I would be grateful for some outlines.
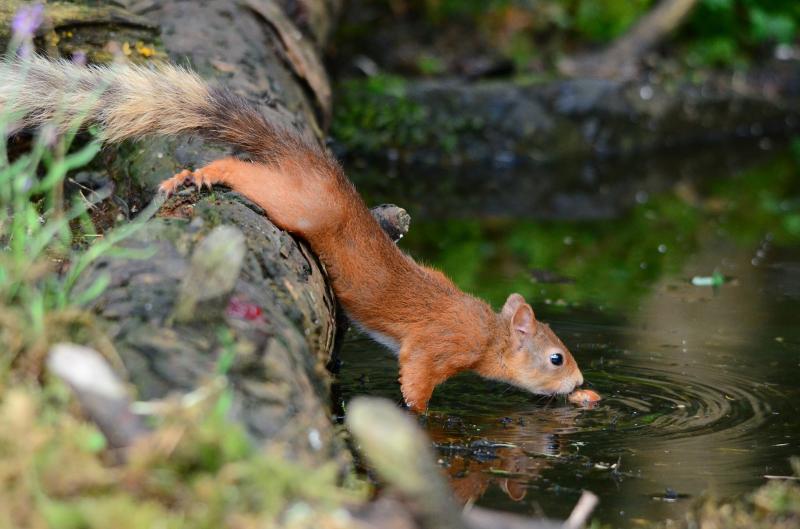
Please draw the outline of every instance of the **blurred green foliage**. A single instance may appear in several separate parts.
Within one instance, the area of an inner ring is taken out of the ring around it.
[[[595,42],[606,42],[620,35],[634,23],[654,2],[650,0],[602,1],[581,0],[577,2],[566,2],[562,0],[559,4],[567,6],[566,11],[572,14],[572,26],[580,37]]]
[[[701,0],[695,11],[677,37],[687,44],[687,60],[700,65],[709,64],[728,65],[738,61],[744,61],[761,45],[773,43],[791,43],[797,38],[800,21],[800,3],[792,0]]]
[[[702,198],[687,198],[687,193],[680,189],[650,198],[647,202],[636,206],[622,218],[600,222],[572,221],[539,221],[520,219],[451,219],[439,221],[416,221],[402,245],[411,253],[445,272],[463,289],[486,298],[498,307],[513,290],[540,304],[598,306],[622,310],[638,301],[654,282],[664,277],[686,282],[691,278],[678,276],[688,256],[713,232],[741,245],[753,247],[769,234],[774,244],[797,245],[800,241],[800,146],[798,142],[798,157],[782,156],[767,164],[741,173],[733,178],[716,181],[703,191]],[[557,276],[555,282],[536,282],[537,269]]]
[[[100,193],[75,193],[65,197],[65,182],[68,173],[86,167],[100,150],[101,142],[95,138],[79,148],[73,148],[77,129],[61,135],[47,126],[34,139],[30,150],[10,160],[7,151],[8,124],[19,116],[0,115],[0,352],[0,378],[17,364],[24,364],[36,375],[45,351],[53,342],[74,339],[108,351],[91,315],[81,309],[104,290],[109,280],[107,275],[101,274],[94,278],[91,285],[79,291],[75,289],[78,280],[90,264],[103,255],[135,255],[132,251],[119,248],[118,243],[139,229],[154,211],[152,207],[141,213],[136,220],[101,234],[90,216],[96,205],[107,197]],[[0,79],[8,64],[0,61]]]
[[[524,68],[532,59],[545,55],[551,60],[578,50],[607,43],[620,36],[643,15],[657,4],[656,0],[398,0],[391,2],[383,0],[363,0],[364,4],[384,11],[384,24],[403,19],[425,29],[421,33],[433,37],[454,26],[468,32],[468,39],[482,38],[486,44]],[[699,0],[693,12],[668,45],[679,57],[685,57],[691,66],[730,65],[747,61],[769,44],[795,42],[800,24],[800,3],[795,0]],[[441,73],[441,68],[419,68],[423,76]],[[422,67],[432,62],[429,55]],[[367,24],[373,29],[375,20]]]

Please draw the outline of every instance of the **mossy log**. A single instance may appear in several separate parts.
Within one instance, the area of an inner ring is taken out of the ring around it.
[[[270,223],[262,212],[229,196],[198,196],[193,192],[170,201],[159,213],[165,216],[151,220],[121,246],[140,255],[101,258],[84,275],[87,288],[99,274],[108,274],[111,283],[93,303],[93,309],[107,324],[106,328],[142,400],[160,398],[174,392],[190,392],[224,368],[234,397],[233,414],[257,440],[284,444],[289,455],[312,464],[345,454],[335,441],[329,416],[327,364],[335,332],[335,302],[318,261],[307,248]],[[223,365],[222,357],[230,356],[230,366]],[[189,218],[173,217],[179,210]]]
[[[350,455],[330,421],[329,370],[337,327],[336,304],[322,267],[310,249],[270,223],[263,211],[232,193],[183,190],[165,202],[154,194],[157,183],[181,169],[196,166],[222,153],[220,148],[195,138],[163,138],[109,147],[95,164],[75,175],[69,185],[83,189],[113,185],[113,199],[93,211],[102,224],[131,217],[151,203],[159,211],[112,252],[98,259],[82,275],[75,290],[93,289],[99,276],[109,281],[90,307],[109,336],[139,399],[157,399],[173,393],[189,393],[224,372],[232,398],[231,415],[246,427],[252,438],[308,467],[337,461],[343,470],[350,468]],[[118,53],[143,62],[159,56],[190,65],[204,76],[218,79],[258,103],[268,117],[320,141],[329,110],[329,88],[316,54],[328,31],[337,0],[296,1],[290,17],[279,2],[255,0],[234,3],[227,0],[154,2],[146,0],[119,1],[126,9],[98,10],[88,2],[48,3],[48,21],[36,44],[50,53],[83,51],[90,59],[105,60]],[[520,527],[541,529],[544,525],[514,518],[514,526],[490,513],[462,521],[442,479],[436,479],[435,463],[424,435],[409,417],[388,402],[379,403],[377,416],[362,402],[363,417],[376,417],[375,433],[395,431],[398,424],[406,425],[396,435],[413,453],[373,447],[376,461],[420,460],[407,471],[431,480],[418,490],[408,487],[407,475],[385,474],[387,484],[403,501],[391,497],[363,505],[348,505],[359,527],[429,527],[445,519],[453,528]],[[97,394],[91,383],[102,377],[74,381],[75,354],[94,356],[93,351],[64,347],[51,350],[49,369],[74,389],[85,411],[108,436],[114,448],[126,448],[150,432],[144,423],[114,424],[114,418],[131,419],[129,397],[121,384],[114,384],[111,393]],[[400,208],[384,206],[372,210],[384,229],[396,240],[408,229],[409,216]],[[21,3],[13,0],[0,5],[0,26]],[[368,421],[356,421],[355,436],[371,440]],[[426,502],[419,502],[423,492],[431,493]],[[438,506],[447,518],[433,515]]]
[[[263,212],[231,195],[186,191],[168,201],[136,234],[121,245],[128,251],[103,257],[84,273],[77,289],[88,288],[103,273],[111,282],[91,307],[111,339],[139,398],[151,399],[194,389],[224,369],[234,398],[232,413],[256,440],[284,447],[287,455],[310,465],[335,460],[348,463],[348,451],[338,442],[330,416],[328,370],[336,329],[336,304],[320,264],[308,248],[269,222]],[[119,1],[114,8],[84,1],[48,3],[36,43],[41,53],[68,57],[80,51],[93,62],[124,58],[139,63],[162,60],[188,65],[213,82],[221,82],[260,105],[267,117],[321,142],[330,107],[329,84],[318,57],[337,7],[337,0],[312,0],[296,3],[289,14],[282,3],[270,0],[178,2]],[[113,198],[94,212],[107,223],[132,218],[155,198],[156,183],[184,168],[198,166],[224,153],[221,147],[193,137],[151,139],[107,148],[93,165],[73,177],[77,185],[91,188],[113,185]],[[9,27],[10,17],[24,2],[12,0],[0,4],[0,27]]]

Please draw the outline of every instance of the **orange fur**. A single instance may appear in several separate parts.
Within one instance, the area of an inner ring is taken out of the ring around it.
[[[307,240],[326,266],[335,292],[349,316],[372,335],[398,346],[401,389],[407,405],[418,412],[425,410],[435,386],[461,371],[472,370],[488,378],[506,381],[536,393],[568,393],[584,381],[576,363],[564,345],[546,325],[536,321],[530,306],[517,293],[510,296],[501,314],[495,314],[486,303],[461,291],[440,272],[417,264],[397,248],[376,222],[353,187],[336,165],[319,163],[313,153],[297,153],[297,157],[270,164],[247,162],[231,158],[221,159],[193,172],[184,171],[161,185],[161,191],[169,194],[185,183],[193,183],[198,186],[225,185],[262,207],[276,225]],[[565,360],[561,366],[550,365],[548,358],[554,351],[562,354]]]
[[[407,404],[417,411],[424,410],[435,386],[460,371],[473,370],[486,377],[505,381],[539,394],[568,393],[584,380],[569,351],[547,326],[537,321],[530,306],[517,294],[512,294],[498,315],[486,303],[464,293],[440,272],[419,265],[397,248],[379,226],[335,160],[316,143],[265,118],[256,105],[224,88],[209,86],[196,74],[168,64],[154,69],[123,65],[85,67],[35,56],[28,59],[0,60],[0,109],[28,128],[52,122],[60,131],[85,123],[99,123],[108,142],[154,134],[199,133],[249,154],[253,163],[226,157],[194,172],[184,171],[161,185],[162,192],[170,193],[185,182],[207,185],[225,184],[262,207],[275,224],[307,240],[327,267],[336,296],[350,316],[372,336],[398,350],[402,391]],[[557,366],[548,359],[561,355]]]

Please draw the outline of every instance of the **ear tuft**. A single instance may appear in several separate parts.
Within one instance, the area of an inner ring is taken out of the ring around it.
[[[522,295],[513,292],[507,299],[501,312],[502,316],[511,321],[511,328],[520,332],[528,334],[533,334],[536,323],[535,315],[530,305],[528,305]]]
[[[513,330],[523,334],[533,334],[536,322],[532,308],[526,303],[519,305],[511,319],[511,325]]]
[[[516,312],[519,306],[526,304],[526,302],[522,295],[515,293],[511,293],[508,297],[502,309],[501,314],[508,319],[511,319]]]

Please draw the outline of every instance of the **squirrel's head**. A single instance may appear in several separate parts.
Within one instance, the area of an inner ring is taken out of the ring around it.
[[[500,313],[500,324],[506,326],[510,335],[508,350],[504,352],[504,380],[533,393],[546,395],[570,393],[583,383],[583,377],[573,357],[567,348],[548,325],[537,320],[531,307],[520,294],[513,293],[509,296]]]

